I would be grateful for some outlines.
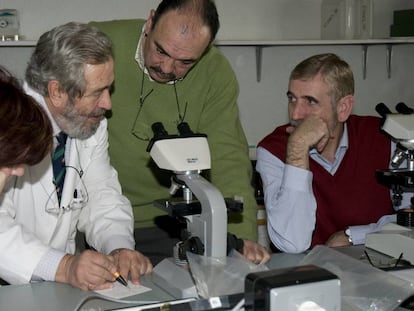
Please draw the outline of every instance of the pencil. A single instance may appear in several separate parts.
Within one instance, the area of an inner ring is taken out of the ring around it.
[[[126,280],[122,277],[123,276],[118,273],[120,272],[116,272],[112,275],[116,278],[116,282],[117,281],[123,285],[127,287],[128,283],[127,284]]]

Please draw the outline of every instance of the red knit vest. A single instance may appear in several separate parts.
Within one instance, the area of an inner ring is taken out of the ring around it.
[[[389,189],[376,181],[375,174],[376,169],[385,169],[389,167],[390,159],[390,139],[380,132],[380,118],[369,116],[359,116],[351,115],[347,122],[349,146],[342,162],[334,175],[330,174],[310,157],[310,169],[313,174],[313,191],[317,202],[316,225],[312,239],[312,247],[319,244],[324,244],[332,234],[353,225],[362,225],[376,222],[382,216],[393,212]],[[280,159],[285,162],[287,138],[286,130],[287,124],[277,128],[260,142],[259,146],[263,147]]]

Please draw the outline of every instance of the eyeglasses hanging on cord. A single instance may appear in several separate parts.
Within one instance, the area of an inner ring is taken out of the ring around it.
[[[144,85],[145,75],[144,70],[142,74],[141,88],[140,93],[137,113],[134,120],[133,124],[131,128],[131,134],[140,140],[149,141],[152,136],[148,136],[136,130],[137,124],[146,100],[149,96],[153,93],[154,89],[149,90],[145,95],[144,89]],[[184,110],[182,112],[179,101],[177,88],[176,83],[180,80],[174,80],[172,84],[173,86],[177,109],[178,119],[177,125],[184,122],[187,110],[188,103],[186,102],[184,106]],[[150,125],[160,120],[149,120],[148,124],[148,128],[152,128]]]

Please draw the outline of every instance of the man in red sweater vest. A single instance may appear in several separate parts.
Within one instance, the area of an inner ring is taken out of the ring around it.
[[[290,123],[277,128],[259,143],[257,153],[257,170],[260,174],[263,182],[268,223],[269,236],[277,250],[294,253],[302,252],[318,244],[325,244],[332,247],[364,243],[366,234],[380,229],[384,223],[396,220],[389,189],[375,181],[375,170],[389,168],[391,152],[395,146],[387,136],[380,131],[380,118],[371,116],[357,116],[351,114],[354,103],[354,78],[350,66],[335,54],[323,54],[310,57],[297,65],[291,73],[287,95]],[[409,198],[405,198],[402,207],[409,203]]]

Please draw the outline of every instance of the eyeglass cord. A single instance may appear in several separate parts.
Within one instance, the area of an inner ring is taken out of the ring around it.
[[[145,70],[142,70],[141,90],[140,91],[138,110],[133,123],[131,130],[132,133],[135,137],[134,133],[133,133],[136,126],[137,121],[140,115],[144,105],[146,99],[151,95],[154,90],[155,89],[151,89],[148,93],[144,95],[144,86],[145,74]],[[188,102],[185,103],[184,112],[182,115],[181,111],[176,84],[178,80],[174,80],[173,83],[174,93],[176,101],[178,117],[178,123],[180,123],[184,122],[187,110]]]
[[[152,89],[144,96],[143,92],[144,88],[144,82],[145,74],[143,69],[142,74],[141,87],[139,99],[138,111],[135,118],[133,125],[131,129],[131,132],[133,132],[136,125],[136,123],[143,107],[144,105],[144,103],[147,97],[150,96],[154,89]]]

